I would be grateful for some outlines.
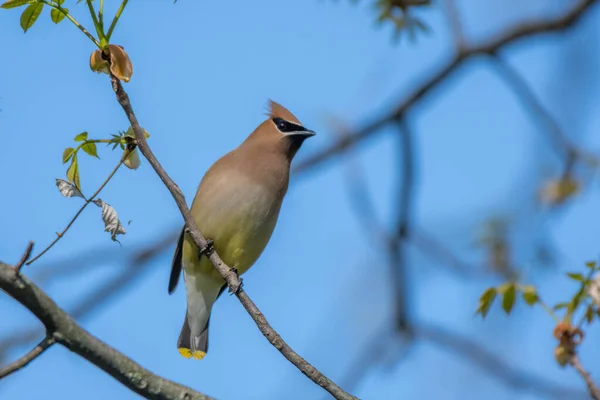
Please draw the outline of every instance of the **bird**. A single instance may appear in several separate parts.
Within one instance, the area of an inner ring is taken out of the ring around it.
[[[199,230],[226,265],[235,269],[241,277],[259,258],[269,241],[276,225],[282,204],[288,188],[291,162],[305,140],[315,135],[314,131],[304,127],[290,111],[275,101],[269,100],[267,118],[237,147],[217,160],[206,172],[199,185],[190,210],[192,216]],[[185,317],[177,343],[177,348],[182,357],[200,360],[206,356],[208,349],[208,333],[212,306],[228,286],[208,259],[206,249],[198,249],[184,226],[179,237],[173,258],[167,293],[173,294],[183,271],[187,307]]]

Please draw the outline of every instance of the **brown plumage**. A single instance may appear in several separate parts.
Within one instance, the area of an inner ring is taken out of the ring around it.
[[[276,224],[282,202],[288,188],[290,164],[305,139],[315,134],[306,129],[292,113],[274,101],[269,101],[269,118],[264,121],[236,148],[219,159],[209,168],[201,182],[191,208],[192,215],[201,233],[214,242],[214,249],[228,266],[236,269],[240,275],[247,271],[256,261],[266,246]],[[179,351],[184,357],[204,358],[208,348],[208,328],[212,306],[225,287],[225,283],[207,258],[199,255],[199,250],[188,235],[182,231],[174,256],[169,284],[169,293],[175,290],[182,268],[184,272],[187,300],[187,313],[178,342]]]

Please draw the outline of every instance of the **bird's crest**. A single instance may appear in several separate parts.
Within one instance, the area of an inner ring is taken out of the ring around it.
[[[272,118],[278,117],[290,122],[297,123],[295,124],[301,125],[300,121],[288,110],[284,107],[278,103],[269,99],[268,106],[269,111],[267,115],[268,115]]]

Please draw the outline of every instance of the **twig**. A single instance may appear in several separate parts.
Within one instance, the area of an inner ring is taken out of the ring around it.
[[[51,336],[47,336],[35,347],[27,354],[19,359],[3,368],[0,369],[0,380],[13,373],[23,368],[43,353],[48,348],[55,343],[55,339]]]
[[[112,171],[107,178],[90,198],[86,199],[83,205],[67,225],[62,232],[58,233],[57,231],[57,237],[43,250],[36,256],[25,264],[29,265],[34,262],[42,256],[56,244],[65,234],[77,219],[84,210],[95,198],[99,194],[112,178],[116,173],[129,154],[131,150],[126,149],[123,154],[120,161],[117,165]]]
[[[37,286],[21,275],[17,274],[15,269],[9,265],[0,263],[0,288],[32,312],[44,325],[47,331],[52,333],[55,341],[89,361],[109,374],[134,392],[148,399],[163,400],[204,400],[210,398],[189,388],[155,375],[105,343],[97,339],[82,328]]]
[[[380,133],[384,132],[383,128],[392,123],[400,116],[404,114],[423,99],[433,90],[439,87],[441,83],[446,82],[451,75],[468,60],[482,54],[493,54],[505,47],[519,41],[536,35],[558,31],[566,29],[579,22],[587,9],[598,2],[595,0],[583,0],[562,16],[546,21],[534,21],[520,24],[488,40],[482,44],[470,47],[463,52],[456,55],[427,79],[419,85],[393,109],[382,117],[374,120],[345,138],[335,142],[297,164],[294,173],[302,173],[332,159],[342,151]]]
[[[43,3],[57,10],[63,14],[68,19],[79,29],[99,48],[101,48],[100,42],[92,35],[76,20],[64,8],[59,5],[56,5],[46,0],[39,0]]]
[[[578,356],[575,353],[571,358],[569,363],[581,376],[584,380],[588,388],[590,396],[595,400],[600,400],[600,390],[595,384],[589,373],[582,366]]]
[[[225,264],[214,250],[208,257],[221,276],[226,282],[231,292],[235,294],[257,325],[259,329],[271,344],[277,349],[294,365],[311,380],[326,390],[337,399],[357,399],[344,391],[294,351],[270,325],[262,313],[241,287],[241,281],[236,272]],[[118,78],[111,74],[112,85],[118,101],[127,116],[135,134],[136,143],[140,151],[146,158],[172,195],[184,219],[187,228],[195,244],[201,249],[207,245],[206,239],[201,235],[187,206],[185,198],[176,184],[168,175],[149,147],[132,108],[129,98]]]
[[[128,0],[123,0],[118,10],[117,11],[113,20],[106,35],[107,42],[108,41],[110,41],[113,31],[118,21],[128,2]]]
[[[24,253],[19,261],[15,266],[15,268],[20,274],[21,269],[24,264],[29,258],[33,249],[34,245],[34,241],[30,241]]]

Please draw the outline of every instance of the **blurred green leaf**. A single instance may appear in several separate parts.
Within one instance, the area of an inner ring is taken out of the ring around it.
[[[589,304],[586,310],[585,317],[589,325],[593,321],[595,313],[594,312],[594,308],[592,304]]]
[[[87,142],[81,147],[83,151],[92,156],[99,158],[98,154],[97,153],[97,148],[95,143],[91,142]]]
[[[56,24],[60,23],[65,17],[67,15],[64,13],[68,13],[68,9],[65,8],[61,9],[65,11],[63,12],[55,8],[51,8],[51,20]]]
[[[33,0],[10,0],[5,2],[0,6],[0,7],[5,9],[9,9],[19,7],[27,4],[31,2]]]
[[[516,292],[515,285],[511,284],[506,290],[504,293],[502,302],[502,306],[506,314],[510,314],[514,306],[516,299]]]
[[[595,269],[597,265],[595,261],[590,261],[585,263],[586,267],[590,268],[591,269]]]
[[[554,306],[553,309],[554,310],[556,311],[561,309],[566,308],[569,306],[570,302],[561,302],[563,303],[559,303]]]
[[[69,147],[65,149],[63,153],[63,164],[69,161],[74,154],[76,149]]]
[[[20,20],[20,24],[25,33],[28,29],[33,26],[43,9],[44,5],[43,3],[32,3],[24,10],[21,16]]]
[[[585,280],[584,276],[580,273],[567,273],[568,277],[569,277],[574,280],[581,282],[582,282]]]
[[[534,286],[529,286],[522,287],[522,295],[525,302],[530,306],[532,306],[536,304],[539,300],[536,289]]]
[[[85,141],[87,139],[88,133],[89,132],[83,132],[75,136],[74,141],[78,142],[81,141]]]
[[[475,314],[481,314],[483,319],[485,318],[495,298],[496,298],[497,292],[496,288],[492,287],[486,290],[481,296],[479,300],[479,306]]]

